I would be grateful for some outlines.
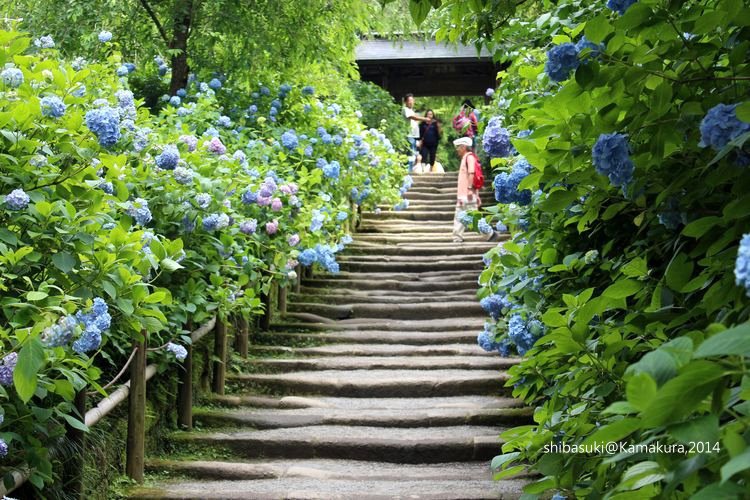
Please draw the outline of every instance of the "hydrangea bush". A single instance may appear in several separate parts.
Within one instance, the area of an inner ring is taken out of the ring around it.
[[[47,451],[68,425],[84,427],[71,408],[76,391],[101,391],[99,380],[108,380],[123,364],[135,341],[147,333],[150,344],[167,346],[149,355],[161,363],[184,359],[188,319],[197,325],[214,315],[261,313],[260,295],[277,282],[283,285],[294,277],[303,252],[315,250],[314,264],[337,273],[335,254],[352,241],[349,231],[359,207],[399,203],[406,167],[383,132],[363,126],[356,112],[357,103],[339,82],[341,99],[334,103],[318,98],[313,87],[300,83],[266,84],[243,90],[217,77],[195,78],[154,115],[129,90],[130,65],[123,63],[108,33],[99,34],[106,61],[63,61],[44,36],[35,49],[25,34],[0,31],[0,55],[5,63],[0,91],[3,165],[0,180],[0,357],[0,466],[28,463],[32,468],[31,482],[38,487],[55,480]]]
[[[514,395],[535,407],[534,423],[504,432],[503,454],[493,461],[499,479],[532,469],[542,475],[525,488],[530,497],[581,498],[739,498],[748,494],[750,465],[750,322],[750,201],[747,194],[750,145],[750,67],[746,56],[750,10],[741,2],[714,1],[673,3],[622,1],[575,2],[566,0],[530,23],[514,22],[483,40],[491,48],[501,40],[525,40],[525,47],[504,45],[512,58],[484,114],[493,116],[484,132],[498,204],[480,214],[490,224],[508,226],[512,238],[486,254],[479,298],[490,319],[477,340],[482,349],[523,356],[522,362],[510,370]],[[683,445],[685,453],[665,453],[646,447],[635,453],[595,454],[561,454],[545,452],[546,444],[593,444],[619,441],[627,445]],[[467,6],[461,27],[491,13]],[[517,154],[497,148],[507,133]]]

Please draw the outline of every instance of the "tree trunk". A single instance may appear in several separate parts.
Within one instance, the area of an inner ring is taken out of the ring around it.
[[[170,43],[170,49],[177,49],[181,52],[172,56],[172,72],[170,86],[170,94],[174,95],[179,89],[187,87],[189,71],[188,60],[188,39],[191,32],[191,25],[193,18],[194,0],[181,0],[176,3],[173,21],[173,30],[172,39]]]

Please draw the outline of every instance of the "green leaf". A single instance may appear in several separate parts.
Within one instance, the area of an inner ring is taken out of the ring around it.
[[[627,470],[623,475],[619,485],[617,489],[632,490],[637,490],[643,487],[661,480],[666,476],[663,468],[657,462],[651,461],[646,461],[634,465]]]
[[[605,443],[617,442],[628,436],[641,427],[641,421],[637,418],[627,417],[604,426],[597,430],[595,433],[585,440],[585,444]]]
[[[642,414],[644,427],[655,427],[670,422],[676,422],[695,409],[711,392],[717,380],[723,376],[725,372],[721,366],[707,361],[693,361],[676,377],[665,383],[658,391],[652,403]]]
[[[745,451],[735,456],[721,468],[721,473],[722,483],[726,482],[730,478],[736,473],[750,469],[750,446]]]
[[[168,258],[165,258],[161,260],[160,264],[161,266],[169,271],[175,271],[179,269],[183,269],[183,266],[181,265],[177,262],[173,260]]]
[[[520,456],[520,452],[511,452],[513,453],[508,453],[496,456],[492,459],[491,464],[491,469],[497,469],[510,462],[514,460]]]
[[[683,235],[695,238],[700,238],[711,229],[721,224],[722,220],[720,217],[712,216],[711,216],[698,219],[691,222],[684,227],[682,231]]]
[[[628,279],[621,279],[608,287],[603,293],[602,295],[609,298],[619,299],[631,296],[643,288],[643,285],[637,281]]]
[[[77,262],[75,257],[69,253],[65,252],[60,252],[53,255],[51,260],[54,265],[61,271],[66,274],[71,272]]]
[[[735,500],[742,497],[746,492],[745,488],[734,483],[714,483],[705,487],[692,496],[691,495],[691,500]]]
[[[27,403],[35,393],[37,386],[37,374],[44,364],[45,360],[45,354],[44,347],[37,337],[31,339],[23,346],[18,354],[17,364],[14,370],[13,375],[14,385],[19,396],[24,403]]]
[[[27,300],[32,301],[38,301],[43,300],[49,296],[48,293],[40,291],[31,291],[26,294],[26,296]]]
[[[626,276],[634,278],[639,278],[648,276],[648,269],[647,264],[645,259],[641,257],[637,257],[623,266],[622,269],[622,273]]]
[[[737,106],[736,110],[735,110],[737,118],[745,122],[750,123],[750,100]]]
[[[706,415],[691,420],[687,422],[673,426],[669,430],[669,434],[677,440],[683,443],[689,443],[702,441],[714,443],[719,441],[719,423],[718,416],[714,415]]]
[[[585,36],[590,42],[598,44],[604,41],[607,35],[613,32],[613,28],[606,16],[600,14],[595,17],[587,21],[584,31]]]
[[[668,267],[665,274],[666,283],[668,287],[675,291],[680,291],[691,279],[694,266],[694,262],[684,253],[679,253],[673,258]]]
[[[565,190],[558,190],[550,193],[546,199],[539,204],[541,209],[547,212],[558,212],[569,206],[571,202],[577,198],[577,195],[573,192]]]
[[[66,414],[63,416],[67,423],[73,428],[84,432],[88,432],[89,428],[82,422],[73,416]]]
[[[654,379],[646,372],[639,372],[629,380],[626,389],[627,399],[629,403],[639,410],[644,410],[650,405],[657,393],[657,385]]]
[[[694,358],[703,358],[715,356],[728,356],[733,355],[746,356],[750,356],[750,322],[725,330],[705,340],[696,350],[694,354]]]

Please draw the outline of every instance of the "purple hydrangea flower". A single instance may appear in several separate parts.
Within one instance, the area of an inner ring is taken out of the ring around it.
[[[275,234],[278,230],[279,226],[278,220],[274,219],[273,221],[266,223],[265,228],[267,234],[271,235]]]
[[[14,210],[23,210],[27,208],[30,201],[29,196],[21,189],[16,189],[7,195],[6,194],[5,203],[9,209]]]
[[[17,353],[13,352],[3,357],[2,361],[0,363],[0,385],[5,386],[11,386],[13,383],[13,374],[15,367],[17,363],[18,357]]]
[[[242,233],[247,234],[252,234],[256,232],[257,228],[257,219],[251,219],[241,223],[239,228]]]
[[[502,121],[500,117],[492,117],[489,121],[483,135],[482,142],[484,151],[492,158],[508,157],[515,152],[510,140],[510,135],[507,129],[502,126]]]
[[[188,354],[187,350],[184,346],[170,342],[166,345],[165,350],[173,354],[177,360],[181,362],[185,360]]]

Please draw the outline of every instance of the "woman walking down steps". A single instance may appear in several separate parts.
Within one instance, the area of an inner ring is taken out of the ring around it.
[[[500,450],[499,433],[508,427],[529,422],[530,410],[511,398],[504,371],[516,361],[483,352],[475,343],[485,318],[476,298],[477,276],[482,268],[482,254],[494,246],[478,234],[465,235],[461,247],[451,243],[457,173],[418,177],[408,194],[411,208],[402,212],[365,213],[361,229],[349,251],[340,258],[342,272],[337,275],[319,274],[303,282],[300,293],[290,296],[288,315],[267,334],[260,334],[251,347],[255,357],[243,366],[254,369],[229,377],[234,393],[211,401],[215,406],[195,408],[195,418],[202,431],[172,435],[173,449],[200,449],[208,456],[222,456],[220,460],[168,457],[148,461],[150,470],[158,473],[147,486],[131,491],[131,498],[242,498],[246,499],[313,498],[336,499],[366,498],[473,499],[518,498],[526,478],[492,481],[489,462]],[[304,323],[312,314],[326,319],[327,323]],[[481,193],[485,203],[491,203],[491,193]],[[164,480],[163,472],[175,475]]]

